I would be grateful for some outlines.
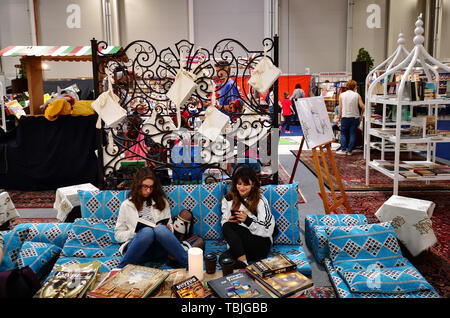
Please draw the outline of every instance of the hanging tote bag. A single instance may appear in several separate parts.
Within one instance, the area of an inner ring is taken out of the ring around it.
[[[268,90],[282,73],[280,69],[275,66],[267,56],[267,50],[268,49],[264,48],[264,56],[262,60],[256,65],[253,71],[248,83],[255,89],[260,93],[263,94]]]
[[[213,142],[215,142],[218,137],[221,133],[224,127],[228,124],[229,120],[229,116],[225,114],[220,111],[215,107],[216,101],[215,90],[216,86],[213,82],[213,87],[211,101],[211,105],[206,109],[205,114],[205,118],[201,126],[199,127],[198,132]]]
[[[175,104],[177,113],[177,130],[179,130],[181,126],[181,115],[180,108],[190,97],[198,85],[195,82],[195,75],[185,70],[184,71],[185,64],[184,57],[181,53],[180,58],[180,67],[173,83],[166,95],[171,101]]]
[[[92,104],[92,108],[96,111],[98,115],[98,119],[96,124],[96,128],[101,129],[101,121],[102,119],[107,127],[112,127],[116,125],[122,121],[127,115],[126,110],[120,106],[119,102],[120,98],[113,92],[112,83],[113,81],[112,76],[108,69],[106,69],[106,73],[108,78],[108,90],[100,95]]]

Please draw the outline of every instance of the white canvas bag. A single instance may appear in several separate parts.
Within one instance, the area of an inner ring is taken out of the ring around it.
[[[127,117],[127,113],[125,109],[120,106],[119,102],[120,98],[113,92],[112,84],[113,80],[111,75],[108,69],[106,69],[106,73],[108,78],[108,90],[100,95],[92,104],[92,108],[96,111],[98,115],[98,119],[96,125],[96,129],[101,129],[101,121],[102,119],[107,127],[113,127]]]
[[[256,65],[253,71],[248,83],[255,89],[260,93],[263,94],[269,89],[281,74],[281,70],[274,65],[267,56],[267,50],[265,47],[264,52],[264,56],[262,60]]]
[[[216,102],[215,91],[216,86],[213,82],[213,87],[211,101],[211,105],[206,109],[205,114],[205,118],[201,126],[199,127],[198,132],[213,142],[215,142],[221,133],[223,128],[228,124],[229,120],[229,116],[225,114],[218,110],[215,106]]]
[[[157,114],[156,110],[153,110],[150,117],[143,123],[142,129],[144,133],[151,136],[152,140],[156,143],[161,144],[163,136],[167,133],[177,130],[172,120],[169,116],[163,116],[163,121],[157,121]]]
[[[185,70],[184,71],[185,62],[182,54],[180,57],[180,67],[173,83],[166,95],[176,106],[177,116],[177,130],[179,130],[181,126],[181,115],[180,108],[190,97],[198,85],[195,82],[195,75]]]

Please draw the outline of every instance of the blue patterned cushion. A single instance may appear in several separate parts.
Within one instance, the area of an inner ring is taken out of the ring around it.
[[[280,233],[275,237],[274,244],[295,245],[302,244],[300,234],[300,227],[297,207],[298,195],[298,182],[292,184],[276,185],[268,185],[261,187],[263,194],[268,201],[271,207],[271,211],[276,220],[277,227]]]
[[[394,230],[390,222],[365,225],[336,227],[332,226],[326,228],[330,257],[334,266],[342,270],[353,268],[357,265],[362,269],[366,269],[368,266],[377,265],[380,267],[394,267],[398,259],[403,258],[401,252]]]
[[[3,250],[4,258],[0,265],[0,272],[14,269],[18,267],[17,261],[19,256],[19,253],[23,244],[28,234],[28,228],[18,225],[14,229],[10,231],[2,232],[3,237],[4,241]]]
[[[374,267],[364,270],[359,270],[351,269],[343,271],[339,271],[339,275],[344,279],[352,292],[370,292],[393,293],[397,293],[414,292],[422,290],[430,290],[430,286],[423,276],[418,272],[416,268],[409,266],[398,267],[380,268]]]
[[[311,249],[315,247],[313,242],[314,238],[314,230],[313,232],[315,226],[352,226],[359,225],[368,224],[368,220],[364,215],[360,214],[343,214],[337,215],[332,214],[328,215],[307,215],[305,219],[305,241],[307,246]],[[322,234],[324,232],[318,232]]]
[[[207,240],[221,239],[221,225],[220,221],[221,211],[221,199],[226,192],[226,187],[222,182],[209,184],[193,185],[162,186],[167,197],[171,210],[172,215],[176,216],[184,209],[188,209],[193,213],[194,221],[193,232]]]
[[[100,190],[101,191],[79,191],[79,195],[81,204],[81,218],[96,218],[105,220],[110,219],[117,219],[121,203],[127,199],[129,191]]]
[[[414,292],[396,293],[368,292],[352,292],[346,282],[339,273],[339,272],[333,265],[332,261],[328,257],[324,261],[325,268],[328,273],[334,288],[337,293],[338,297],[343,298],[440,298],[439,294],[429,285],[430,289],[426,290],[422,290]],[[403,266],[413,267],[406,258],[402,259],[397,262]]]
[[[22,225],[27,228],[28,228],[29,232],[26,239],[28,241],[46,243],[52,244],[62,248],[68,237],[68,233],[72,226],[72,223],[28,223]]]
[[[115,240],[114,235],[114,223],[107,220],[105,221],[100,219],[91,218],[87,219],[77,219],[73,224],[72,228],[69,233],[69,237],[62,251],[62,256],[82,258],[97,258],[119,256],[120,254],[118,250],[120,246]]]
[[[59,255],[61,251],[61,248],[55,245],[46,243],[38,242],[25,242],[22,246],[19,256],[18,263],[18,267],[21,268],[28,266],[36,273],[39,279],[41,279],[52,269],[53,263]]]

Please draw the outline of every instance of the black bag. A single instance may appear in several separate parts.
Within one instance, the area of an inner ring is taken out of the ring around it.
[[[37,276],[30,267],[26,266],[26,267],[20,269],[16,269],[3,272],[0,272],[0,298],[32,298],[41,287],[41,284]]]

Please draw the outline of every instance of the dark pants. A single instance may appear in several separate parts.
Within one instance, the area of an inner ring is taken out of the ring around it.
[[[294,117],[294,115],[286,115],[288,116],[284,116],[285,120],[283,124],[281,125],[286,128],[284,129],[287,131],[291,130],[290,129],[290,125],[294,123],[292,122]]]
[[[344,151],[352,152],[354,148],[356,137],[357,128],[358,128],[360,122],[359,118],[347,118],[345,117],[341,119],[341,133],[340,137],[341,145],[341,150]],[[347,139],[347,135],[348,137],[348,142]],[[347,145],[347,141],[348,143],[348,148]]]
[[[248,261],[256,261],[267,257],[271,247],[271,242],[270,238],[261,237],[251,234],[248,229],[238,224],[230,222],[226,222],[222,227],[222,232],[224,237],[230,247],[231,252],[234,258],[236,259],[244,255],[245,255]]]

